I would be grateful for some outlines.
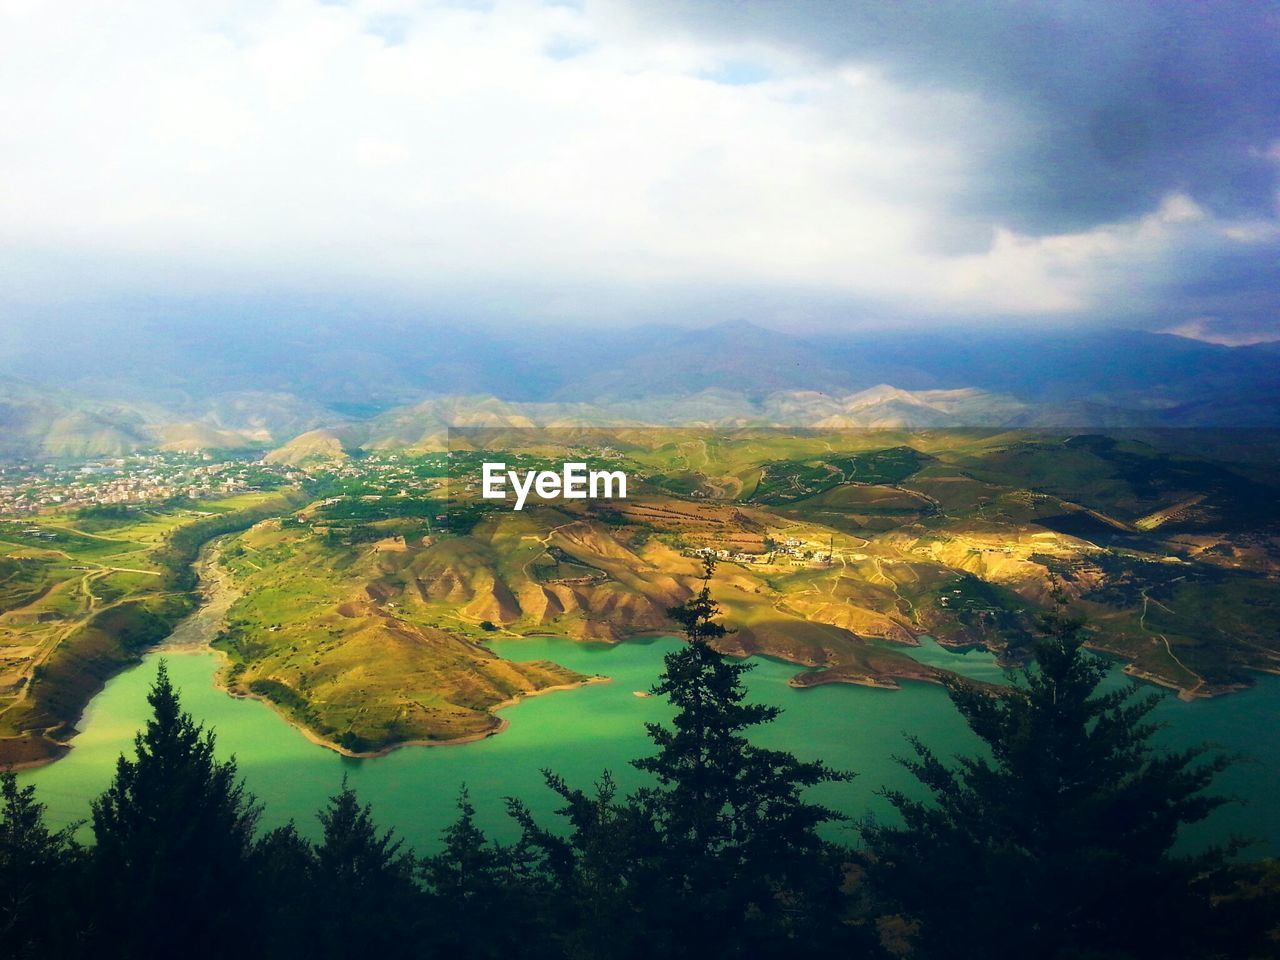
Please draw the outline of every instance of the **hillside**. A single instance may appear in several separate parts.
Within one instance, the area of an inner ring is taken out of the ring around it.
[[[500,658],[451,623],[416,616],[403,587],[406,561],[416,554],[395,538],[346,548],[296,522],[276,521],[256,525],[225,551],[223,561],[243,596],[230,608],[227,629],[215,645],[230,657],[224,680],[232,692],[267,700],[322,743],[352,755],[369,755],[401,744],[453,742],[490,735],[504,726],[493,711],[524,696],[583,683],[590,679],[549,662],[517,663]]]
[[[574,445],[609,442],[644,484],[626,500],[603,505],[551,502],[518,513],[478,503],[464,491],[480,458],[524,441],[541,456],[554,448],[556,432],[497,426],[466,437],[487,453],[453,456],[450,480],[420,501],[376,495],[332,499],[243,535],[226,556],[245,592],[224,645],[236,664],[232,688],[265,697],[324,740],[375,749],[384,743],[479,735],[496,728],[488,709],[512,696],[538,689],[552,677],[511,676],[483,645],[489,636],[554,634],[599,643],[672,630],[665,611],[695,590],[704,551],[721,557],[712,587],[734,632],[719,643],[727,653],[768,655],[797,665],[797,687],[838,681],[894,690],[904,680],[935,680],[938,670],[911,657],[922,634],[953,648],[984,646],[1012,665],[1025,659],[1036,618],[1047,605],[1053,576],[1094,624],[1090,645],[1128,661],[1130,672],[1195,698],[1228,693],[1249,683],[1248,670],[1280,667],[1275,629],[1280,623],[1280,520],[1273,489],[1187,447],[1176,453],[1136,437],[1050,436],[1026,432],[886,431],[798,434],[750,430],[711,435],[699,430],[569,431]]]
[[[288,471],[309,493],[252,493],[235,502],[162,500],[148,508],[106,508],[80,513],[56,507],[4,522],[0,538],[0,748],[10,759],[37,760],[57,753],[84,701],[110,674],[166,633],[192,603],[194,548],[212,536],[256,525],[228,541],[221,556],[240,593],[217,645],[230,658],[224,681],[235,694],[264,698],[319,741],[352,754],[490,735],[502,727],[495,711],[513,699],[588,680],[551,663],[512,663],[485,646],[491,636],[553,635],[609,644],[673,629],[666,612],[693,592],[706,554],[719,558],[713,588],[735,630],[720,643],[728,653],[766,655],[797,665],[793,684],[854,683],[886,689],[939,675],[912,653],[925,634],[954,649],[982,646],[1010,665],[1022,662],[1054,577],[1093,625],[1089,645],[1125,661],[1129,672],[1193,698],[1226,694],[1250,685],[1252,670],[1280,670],[1280,488],[1271,467],[1280,440],[1258,431],[1117,431],[1110,434],[920,428],[840,430],[740,428],[529,428],[507,405],[471,399],[427,413],[498,425],[454,431],[450,452],[420,455],[401,447],[346,457],[342,434],[320,431],[286,449],[301,467]],[[494,456],[524,466],[571,458],[627,470],[633,481],[625,501],[534,501],[522,513],[477,497],[479,464]],[[916,394],[881,388],[844,406],[910,403],[938,411],[975,402],[971,391]],[[831,404],[831,398],[805,394],[797,404]]]
[[[98,456],[155,446],[273,449],[310,430],[333,430],[354,446],[431,449],[449,426],[511,426],[529,423],[784,425],[838,427],[959,427],[1001,425],[1063,429],[1097,427],[1280,426],[1280,388],[1274,375],[1275,345],[1230,347],[1136,330],[1042,334],[1028,328],[940,330],[927,334],[891,331],[801,337],[740,322],[702,328],[652,326],[610,330],[567,329],[554,336],[508,328],[412,326],[386,321],[351,330],[340,325],[314,336],[231,325],[173,343],[164,327],[129,345],[83,337],[65,344],[50,336],[0,360],[0,457]]]
[[[280,447],[269,452],[264,459],[269,463],[276,464],[299,465],[316,461],[341,461],[348,458],[349,454],[341,437],[329,430],[313,430],[299,435]]]
[[[205,501],[199,510],[172,507],[133,511],[109,520],[90,521],[63,513],[0,523],[0,764],[41,762],[61,755],[85,706],[115,672],[138,660],[146,649],[163,639],[198,603],[190,566],[203,542],[298,505],[293,492],[249,494],[221,501]]]

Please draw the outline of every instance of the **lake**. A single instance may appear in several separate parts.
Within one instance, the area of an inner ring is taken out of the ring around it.
[[[420,852],[435,849],[441,829],[453,819],[459,785],[467,783],[481,824],[491,835],[509,841],[517,835],[500,798],[519,796],[547,823],[557,803],[542,781],[541,768],[554,769],[574,785],[587,787],[609,768],[625,789],[642,781],[627,761],[651,753],[643,723],[668,719],[671,711],[661,698],[635,696],[655,683],[664,655],[679,642],[670,638],[636,639],[615,646],[550,638],[496,640],[492,647],[501,655],[518,660],[551,659],[583,673],[607,675],[612,681],[527,699],[502,711],[510,726],[494,737],[464,745],[401,749],[377,759],[350,760],[311,743],[260,701],[234,699],[212,686],[217,655],[197,648],[164,652],[186,708],[216,731],[220,755],[235,755],[249,787],[266,806],[265,825],[295,821],[304,833],[317,834],[316,811],[347,776],[380,823],[393,828]],[[819,786],[811,797],[854,816],[892,814],[877,793],[882,787],[912,789],[914,782],[892,759],[909,751],[904,735],[917,734],[943,757],[977,748],[940,686],[909,682],[898,692],[835,684],[800,691],[786,686],[796,666],[756,657],[747,681],[753,698],[783,707],[784,715],[754,738],[762,745],[784,748],[858,774],[852,782]],[[1280,739],[1273,734],[1280,711],[1280,677],[1262,676],[1254,690],[1186,704],[1168,695],[1157,708],[1156,718],[1167,723],[1160,742],[1174,748],[1208,740],[1248,757],[1221,777],[1218,790],[1246,801],[1219,811],[1185,838],[1192,847],[1240,833],[1262,840],[1252,853],[1280,854],[1280,806],[1274,795],[1280,780]],[[61,825],[88,817],[90,799],[108,786],[116,759],[148,716],[146,697],[159,653],[114,678],[88,706],[69,755],[51,765],[19,773],[22,782],[35,783],[52,821]],[[954,653],[926,640],[918,658],[982,680],[1001,680],[1002,672],[986,652]],[[857,840],[850,826],[830,829],[832,839]],[[1128,683],[1117,669],[1107,684]]]

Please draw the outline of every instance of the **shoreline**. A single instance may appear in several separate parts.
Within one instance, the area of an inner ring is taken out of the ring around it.
[[[197,648],[189,644],[171,644],[172,636],[207,610],[205,567],[212,566],[212,553],[218,549],[218,543],[231,534],[225,534],[211,539],[201,546],[196,559],[191,565],[195,571],[198,579],[197,587],[192,591],[200,599],[196,607],[178,622],[163,640],[140,653],[136,663],[128,664],[110,676],[93,696],[82,707],[72,723],[72,734],[62,741],[41,733],[30,739],[44,742],[52,747],[51,755],[30,760],[0,763],[0,769],[8,769],[13,771],[35,769],[52,764],[63,758],[72,750],[93,700],[105,689],[105,685],[121,673],[141,665],[152,654],[174,653],[179,654],[201,652],[205,649],[212,651],[212,647]]]
[[[547,693],[575,689],[594,683],[611,682],[611,678],[597,675],[575,683],[558,684],[511,697],[485,709],[497,722],[489,729],[443,740],[414,739],[401,741],[370,751],[353,751],[321,735],[288,713],[270,698],[247,690],[234,689],[225,682],[225,671],[232,661],[227,653],[214,647],[206,640],[202,646],[187,644],[171,644],[168,638],[148,653],[212,654],[217,658],[212,683],[215,689],[234,699],[256,701],[264,704],[281,720],[296,730],[311,743],[350,759],[373,759],[385,756],[404,747],[437,747],[463,745],[480,741],[496,735],[508,728],[509,721],[496,715],[498,711],[517,704],[523,700]],[[219,547],[211,540],[209,556],[199,559],[197,573],[202,587],[212,579],[221,590],[235,592],[227,575],[212,553]],[[221,624],[235,598],[218,617]],[[207,579],[207,574],[215,570],[221,573]],[[202,606],[193,617],[206,608]]]
[[[613,682],[612,678],[600,675],[590,677],[580,682],[554,685],[510,698],[486,709],[497,722],[491,729],[444,740],[427,740],[419,739],[400,741],[372,751],[353,751],[325,738],[286,713],[273,701],[259,694],[232,690],[223,681],[221,664],[215,670],[213,680],[214,688],[234,699],[256,701],[265,704],[277,717],[296,730],[311,743],[350,759],[374,759],[386,756],[404,747],[440,747],[459,746],[491,738],[507,729],[509,721],[495,713],[528,699],[548,693],[577,689],[588,685]],[[191,653],[213,653],[222,658],[227,658],[224,652],[210,648],[206,651],[185,651]]]
[[[490,738],[506,730],[510,723],[497,713],[528,698],[612,680],[599,674],[578,682],[559,684],[518,694],[484,709],[496,721],[491,728],[446,739],[416,739],[401,741],[368,751],[352,751],[323,736],[290,715],[269,697],[228,686],[224,678],[231,657],[211,645],[213,635],[225,622],[227,612],[240,593],[217,557],[227,533],[203,544],[192,566],[199,582],[194,592],[201,603],[156,645],[141,654],[137,666],[150,655],[214,653],[217,659],[212,680],[214,688],[232,698],[261,701],[286,723],[300,732],[309,742],[351,759],[375,759],[410,746],[434,747],[463,745]],[[787,687],[797,690],[836,684],[892,691],[904,689],[899,681],[913,680],[936,684],[941,682],[935,671],[840,676],[838,670],[821,671],[821,678],[805,683],[803,672],[787,680]],[[1212,699],[1248,690],[1253,684],[1213,686],[1203,684],[1191,689],[1138,668],[1132,663],[1124,663],[1120,670],[1128,676],[1173,691],[1183,703]],[[489,638],[487,645],[543,637],[558,637],[574,642],[615,646],[636,639],[671,636],[670,631],[645,628],[618,638],[573,638],[555,632],[505,633]],[[90,706],[87,702],[74,721],[72,734],[65,741],[43,736],[38,737],[49,749],[48,755],[1,765],[12,771],[34,769],[57,762],[70,752]],[[981,648],[982,644],[949,644],[936,640],[940,647],[950,652]],[[886,642],[919,647],[915,636],[910,643],[880,637]],[[1280,674],[1280,669],[1263,668],[1255,668],[1262,674]],[[1117,655],[1103,648],[1091,648],[1111,656]],[[194,631],[192,639],[179,635]],[[747,656],[770,656],[756,653]]]
[[[492,737],[507,729],[510,722],[496,713],[527,699],[548,693],[576,689],[591,684],[612,682],[612,678],[598,675],[573,683],[558,684],[510,697],[486,709],[496,722],[490,729],[441,740],[418,739],[402,741],[371,751],[352,751],[324,737],[289,715],[269,698],[251,692],[233,689],[225,683],[224,672],[231,660],[226,653],[212,646],[210,636],[199,636],[195,642],[181,638],[175,641],[174,636],[186,630],[215,630],[224,623],[227,611],[239,595],[215,557],[226,535],[212,539],[202,546],[193,567],[199,581],[195,591],[201,602],[188,616],[182,619],[164,639],[141,654],[137,663],[124,669],[134,669],[151,656],[213,654],[216,659],[211,681],[215,689],[234,699],[262,702],[280,719],[303,735],[309,742],[350,759],[374,759],[411,746],[434,747],[464,745]],[[44,736],[40,738],[52,748],[50,755],[0,765],[14,771],[34,769],[55,763],[70,753],[91,705],[91,699],[81,710],[74,722],[73,734],[64,741]],[[219,611],[215,604],[225,598],[225,607]],[[215,621],[204,628],[202,622],[213,617]]]
[[[26,761],[16,761],[0,764],[0,770],[15,772],[39,768],[52,764],[66,756],[72,750],[72,745],[67,742],[51,740],[45,740],[57,748],[54,755]]]
[[[858,686],[870,689],[879,689],[891,691],[902,691],[902,685],[892,678],[881,678],[868,675],[830,678],[816,680],[812,682],[802,682],[799,678],[809,674],[799,674],[787,680],[787,686],[792,689],[799,690],[815,689],[822,686],[837,685],[845,685]],[[914,677],[902,679],[918,679],[935,683],[939,681],[922,678]]]

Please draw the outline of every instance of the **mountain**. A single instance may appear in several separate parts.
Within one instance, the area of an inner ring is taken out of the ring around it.
[[[811,426],[836,429],[876,427],[908,428],[989,425],[1006,425],[1014,422],[1030,409],[1028,405],[1011,397],[989,393],[972,388],[912,392],[883,384],[843,398],[838,412],[815,422]]]
[[[39,458],[82,457],[121,454],[140,447],[154,444],[154,437],[146,427],[147,413],[124,405],[92,403],[68,394],[15,380],[0,380],[0,456],[7,458]]]
[[[834,391],[855,385],[867,375],[856,364],[842,363],[813,342],[746,323],[733,323],[675,333],[656,342],[637,344],[570,378],[557,391],[556,398],[593,401],[688,395],[708,389],[725,389],[757,398],[783,390]]]
[[[1237,393],[1254,406],[1275,405],[1280,392],[1273,372],[1280,349],[1273,343],[1234,348],[1166,334],[1092,329],[1051,333],[991,326],[918,332],[893,330],[801,336],[742,322],[689,329],[664,324],[615,329],[367,320],[261,323],[247,318],[192,325],[144,324],[126,336],[95,330],[61,334],[55,329],[33,332],[0,358],[0,374],[101,402],[153,404],[189,419],[205,419],[209,406],[239,396],[261,404],[295,405],[287,414],[310,423],[289,428],[293,434],[319,425],[314,415],[363,419],[433,397],[488,394],[506,401],[588,403],[695,395],[707,390],[725,390],[758,400],[774,392],[808,390],[846,395],[886,384],[910,391],[973,388],[1036,403],[1082,402],[1175,412],[1184,405],[1213,405]]]
[[[255,325],[246,321],[192,330],[152,324],[123,337],[30,338],[0,359],[0,457],[75,457],[112,455],[146,447],[271,449],[316,430],[336,431],[342,446],[439,447],[449,426],[681,424],[934,427],[1003,425],[1031,427],[1280,426],[1280,345],[1229,347],[1166,334],[1089,330],[1052,334],[979,328],[961,331],[853,333],[837,336],[797,336],[741,322],[693,329],[659,325],[609,330],[489,329],[387,322]]]
[[[323,429],[309,431],[294,438],[282,446],[268,453],[264,458],[267,462],[297,466],[307,462],[324,461],[341,461],[349,458],[346,445],[341,437],[332,431]]]

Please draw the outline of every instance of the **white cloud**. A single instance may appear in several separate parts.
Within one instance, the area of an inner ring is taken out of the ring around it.
[[[1159,332],[1226,346],[1241,346],[1280,341],[1280,336],[1274,330],[1240,329],[1231,324],[1213,316],[1200,316],[1166,328]]]
[[[993,124],[1017,124],[970,97],[937,89],[903,91],[866,65],[826,65],[759,44],[722,46],[630,30],[624,17],[522,0],[499,0],[490,8],[399,0],[359,0],[340,6],[298,0],[200,4],[66,2],[49,8],[9,0],[0,14],[0,245],[56,253],[61,267],[27,272],[23,295],[51,297],[97,283],[123,292],[147,283],[170,294],[201,285],[333,282],[335,277],[415,295],[458,284],[551,290],[555,302],[573,301],[575,289],[645,291],[731,288],[789,290],[896,305],[913,312],[1075,313],[1123,296],[1139,299],[1162,278],[1166,257],[1188,233],[1213,226],[1211,214],[1178,195],[1142,220],[1070,236],[1023,237],[994,224],[966,224],[995,238],[983,253],[943,253],[930,238],[957,230],[954,200],[973,176],[974,143]],[[1217,225],[1254,243],[1259,225]],[[750,64],[752,83],[719,83],[710,78],[743,72]]]

